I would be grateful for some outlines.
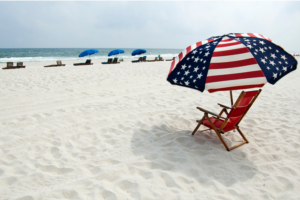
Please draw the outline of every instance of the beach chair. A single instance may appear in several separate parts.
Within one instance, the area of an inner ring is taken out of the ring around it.
[[[111,64],[113,59],[112,58],[108,58],[108,61],[106,62],[102,62],[102,64]]]
[[[65,64],[61,64],[63,63],[59,60],[55,61],[57,62],[57,64],[44,66],[45,67],[54,67],[65,66]]]
[[[153,60],[145,60],[148,62],[160,61],[158,59],[158,57],[154,57],[156,58]]]
[[[13,62],[7,62],[7,66],[4,68],[1,69],[18,69],[17,66],[13,66]]]
[[[229,151],[242,145],[242,144],[249,143],[244,135],[239,128],[239,124],[250,108],[262,90],[258,90],[254,91],[246,91],[248,92],[243,91],[240,95],[235,103],[231,108],[223,105],[219,104],[223,108],[219,114],[216,114],[199,107],[196,108],[205,113],[201,120],[197,120],[198,124],[191,135],[194,135],[201,125],[205,125],[208,129],[201,131],[203,132],[209,130],[214,130],[217,135],[227,150]],[[228,146],[225,142],[221,135],[225,133],[236,129],[239,132],[244,141],[230,148]],[[225,117],[221,116],[224,112],[227,116]],[[214,117],[209,117],[210,114]]]
[[[176,58],[174,57],[171,59],[166,59],[166,61],[172,61]]]
[[[144,56],[142,60],[142,62],[146,62],[146,56]]]
[[[17,64],[16,68],[25,68],[27,66],[23,66],[23,62],[17,62]]]
[[[85,63],[76,63],[72,64],[75,66],[84,65],[93,65],[93,63],[91,63],[91,59],[87,59]]]
[[[118,58],[117,57],[113,59],[115,60],[112,61],[112,64],[119,64],[121,62],[118,62]]]
[[[132,63],[138,62],[142,62],[143,57],[141,57],[137,60],[132,60]]]
[[[160,56],[159,61],[164,61],[163,57],[161,57]]]

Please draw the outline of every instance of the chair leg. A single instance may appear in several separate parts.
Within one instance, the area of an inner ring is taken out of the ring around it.
[[[194,135],[201,125],[205,118],[205,114],[202,119],[201,119],[196,127],[192,133],[192,135]]]
[[[250,143],[249,142],[245,136],[244,135],[239,128],[238,126],[237,129],[240,134],[246,142],[246,143]]]
[[[211,126],[211,128],[212,126],[214,130],[221,141],[225,147],[227,151],[231,151],[230,150],[227,145],[223,139],[221,135],[212,122],[206,113],[205,114],[205,115],[207,118]]]

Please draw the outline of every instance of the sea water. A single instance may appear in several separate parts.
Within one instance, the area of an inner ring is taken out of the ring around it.
[[[0,48],[0,63],[11,62],[41,62],[45,61],[68,60],[80,60],[84,59],[89,58],[89,56],[86,56],[82,58],[78,57],[80,53],[88,49],[84,48]],[[152,58],[156,57],[159,55],[164,58],[171,58],[177,56],[183,49],[145,49],[147,52],[141,56],[146,56]],[[110,51],[114,50],[114,48],[93,48],[100,52],[95,54],[90,55],[90,58],[95,60],[100,59],[105,59],[109,58],[108,55]],[[135,58],[139,56],[131,56],[131,53],[136,49],[130,48],[119,48],[125,51],[125,53],[117,55],[116,57],[125,59],[128,58]]]

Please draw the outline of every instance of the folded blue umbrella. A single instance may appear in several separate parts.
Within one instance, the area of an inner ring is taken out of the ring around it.
[[[132,56],[139,55],[147,52],[145,51],[147,50],[141,49],[137,49],[132,52]]]
[[[107,55],[109,56],[116,55],[122,53],[124,53],[124,51],[119,49],[116,49],[112,51]]]
[[[100,52],[97,50],[93,49],[89,49],[87,50],[86,50],[81,53],[80,53],[79,57],[84,57],[85,56],[94,54]]]

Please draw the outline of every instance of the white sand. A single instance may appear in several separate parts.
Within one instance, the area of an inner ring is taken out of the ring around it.
[[[239,199],[300,199],[300,99],[299,84],[300,70],[291,73],[274,85],[266,84],[261,94],[241,124],[241,129],[250,142],[228,153],[214,132],[191,134],[196,125],[195,120],[203,116],[195,107],[200,106],[215,112],[221,111],[216,103],[230,104],[229,92],[203,93],[190,89],[169,84],[166,79],[171,62],[139,63],[124,62],[118,65],[103,65],[93,59],[94,66],[72,66],[73,61],[65,62],[67,67],[47,68],[42,67],[56,62],[34,63],[25,63],[27,69],[7,70],[0,70],[0,199],[38,200],[43,199],[122,199],[222,199],[226,200]],[[237,141],[241,140],[237,132],[232,132],[225,137],[229,145],[233,144],[228,139]],[[240,92],[234,92],[235,99]],[[1,68],[7,64],[1,63]]]

